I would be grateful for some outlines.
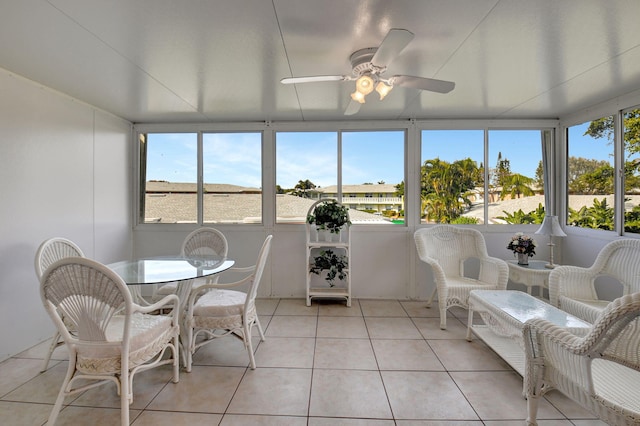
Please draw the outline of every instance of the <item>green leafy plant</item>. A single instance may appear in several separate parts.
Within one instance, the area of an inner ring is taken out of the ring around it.
[[[310,268],[310,272],[319,275],[324,270],[328,271],[327,275],[325,279],[329,284],[330,287],[334,287],[336,277],[340,280],[344,280],[347,276],[348,261],[347,256],[335,254],[332,250],[322,250],[314,259],[314,261]]]
[[[307,215],[307,222],[310,224],[315,224],[319,230],[328,230],[332,233],[339,233],[341,228],[345,225],[351,225],[348,213],[348,208],[340,204],[335,200],[328,200],[317,204],[312,214]]]

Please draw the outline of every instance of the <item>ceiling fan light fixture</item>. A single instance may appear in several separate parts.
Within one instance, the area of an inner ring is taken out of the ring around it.
[[[372,77],[366,74],[359,77],[356,82],[356,90],[361,93],[365,96],[372,92],[374,89],[374,81]]]
[[[365,96],[363,93],[356,89],[356,91],[351,94],[351,98],[355,101],[356,101],[362,104],[365,103]]]
[[[380,96],[380,100],[383,100],[390,91],[392,90],[393,86],[389,85],[382,81],[379,81],[375,89],[379,94]]]

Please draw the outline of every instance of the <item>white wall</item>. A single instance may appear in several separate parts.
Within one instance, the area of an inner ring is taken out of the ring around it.
[[[54,329],[42,306],[33,265],[36,249],[43,240],[55,236],[63,236],[75,241],[89,257],[108,263],[131,255],[131,124],[0,68],[0,343],[0,361],[50,337]]]

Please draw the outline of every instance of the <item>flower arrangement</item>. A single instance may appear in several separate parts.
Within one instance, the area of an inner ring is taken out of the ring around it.
[[[530,257],[535,255],[536,242],[530,236],[526,235],[521,232],[519,232],[512,236],[511,241],[507,244],[507,249],[511,250],[514,254],[525,254]]]
[[[328,200],[318,204],[312,214],[307,215],[307,222],[310,224],[315,224],[319,230],[328,230],[332,233],[339,233],[341,228],[346,224],[351,225],[348,213],[348,208],[339,203],[335,200]]]
[[[340,280],[345,279],[347,275],[348,261],[346,256],[336,254],[331,250],[322,250],[319,255],[314,258],[314,261],[310,268],[310,272],[318,275],[324,270],[328,270],[326,280],[329,284],[330,287],[334,287],[334,281],[336,277]]]

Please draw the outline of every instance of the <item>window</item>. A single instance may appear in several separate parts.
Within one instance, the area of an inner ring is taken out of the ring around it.
[[[276,132],[276,223],[283,223],[290,222],[299,223],[305,221],[307,210],[314,201],[322,197],[336,197],[338,149],[338,134],[334,132]],[[329,188],[334,188],[334,193],[325,193]]]
[[[602,118],[569,127],[567,131],[568,154],[567,159],[568,225],[577,227],[607,230],[614,230],[614,193],[615,175],[614,170],[613,127],[614,123],[613,116],[607,116]]]
[[[420,184],[421,192],[420,213],[421,223],[483,223],[484,219],[484,130],[479,130],[422,130]]]
[[[346,131],[342,133],[342,193],[353,193],[357,198],[356,209],[367,214],[359,214],[351,218],[353,223],[363,223],[404,224],[404,201],[398,187],[404,180],[404,164],[405,130],[396,131]],[[354,203],[353,198],[348,201]],[[382,193],[389,194],[385,197]]]
[[[141,214],[140,223],[164,223],[197,222],[197,133],[149,133],[140,135],[141,156],[146,162],[142,161],[141,174],[141,182],[143,186],[141,193]]]
[[[624,195],[624,227],[625,233],[640,233],[640,109],[636,108],[622,113],[624,157],[624,186],[625,190]]]
[[[140,134],[141,158],[141,181],[143,185],[141,192],[141,223],[260,223],[262,216],[261,180],[262,176],[261,133],[150,133]],[[198,164],[202,164],[202,183],[198,179]],[[202,140],[202,148],[198,149],[200,136]]]
[[[489,180],[488,184],[491,204],[488,210],[488,224],[541,224],[545,216],[544,177],[542,159],[542,143],[543,131],[539,130],[489,130],[488,135]]]
[[[261,144],[262,134],[258,132],[252,133],[203,133],[203,174],[204,190],[203,201],[204,223],[262,223],[262,182]]]

